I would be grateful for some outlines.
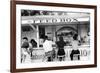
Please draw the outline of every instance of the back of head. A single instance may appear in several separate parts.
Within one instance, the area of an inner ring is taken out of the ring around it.
[[[59,39],[59,41],[64,41],[62,36],[60,36]]]
[[[30,43],[34,43],[36,41],[33,39],[31,39]]]
[[[31,43],[33,47],[37,47],[37,42],[33,39],[31,39],[30,43]]]
[[[28,41],[28,38],[26,37],[24,37],[22,38]]]
[[[73,38],[74,40],[78,40],[78,34],[74,34]]]
[[[48,40],[48,36],[44,36],[46,37],[43,39]]]

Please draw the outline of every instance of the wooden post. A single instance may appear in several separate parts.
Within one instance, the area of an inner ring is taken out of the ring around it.
[[[37,33],[37,47],[39,50],[39,25],[36,25]]]

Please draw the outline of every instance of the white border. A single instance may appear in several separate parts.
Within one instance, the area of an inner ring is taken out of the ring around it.
[[[63,7],[56,7],[42,6],[28,5],[16,5],[16,67],[17,69],[30,68],[35,68],[46,67],[61,66],[68,66],[79,65],[94,64],[94,38],[93,40],[94,36],[94,10],[92,9],[79,8],[75,8]],[[90,26],[91,24],[90,29],[90,33],[91,31],[90,35],[91,35],[90,39],[91,39],[90,43],[91,47],[90,45],[91,53],[91,57],[89,61],[69,61],[65,62],[67,61],[63,62],[55,62],[57,63],[53,62],[47,63],[46,62],[40,63],[32,63],[24,64],[20,63],[20,54],[21,54],[20,50],[21,44],[20,46],[21,40],[20,42],[21,38],[21,9],[36,10],[40,10],[55,11],[65,11],[69,12],[67,11],[72,12],[86,12],[90,13]]]

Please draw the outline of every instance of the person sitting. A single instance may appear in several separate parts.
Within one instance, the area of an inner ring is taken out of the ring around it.
[[[63,61],[62,60],[64,61],[65,55],[64,47],[66,44],[63,39],[63,37],[59,37],[59,41],[56,43],[58,48],[57,56],[59,59],[59,61]]]
[[[78,48],[78,35],[76,33],[73,37],[72,46],[73,50],[71,52],[70,56],[71,60],[74,60],[76,57],[79,61],[80,59],[80,52]]]
[[[52,41],[49,40],[47,35],[46,37],[45,35],[45,40],[43,44],[43,48],[45,52],[45,55],[43,59],[44,61],[44,58],[47,58],[47,61],[52,61],[52,52],[53,54],[52,49],[53,51],[52,43],[53,45]]]
[[[21,53],[21,63],[24,62],[25,62],[26,56],[30,53],[28,51],[29,45],[27,36],[26,38],[25,36],[22,40]]]
[[[34,46],[35,47],[37,47],[37,42],[33,39],[31,39],[29,45],[29,50],[31,58],[32,60],[33,58],[33,54],[32,54]]]

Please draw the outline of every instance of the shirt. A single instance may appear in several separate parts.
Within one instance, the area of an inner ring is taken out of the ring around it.
[[[52,45],[53,44],[52,41],[46,40],[45,41],[43,44],[43,48],[45,52],[52,51],[53,50]]]
[[[73,40],[72,42],[72,46],[74,50],[78,49],[78,41]]]
[[[63,41],[58,41],[57,44],[58,48],[62,48],[63,49],[66,43]]]
[[[28,48],[29,47],[29,43],[27,42],[23,42],[22,46],[20,47],[24,48]]]

